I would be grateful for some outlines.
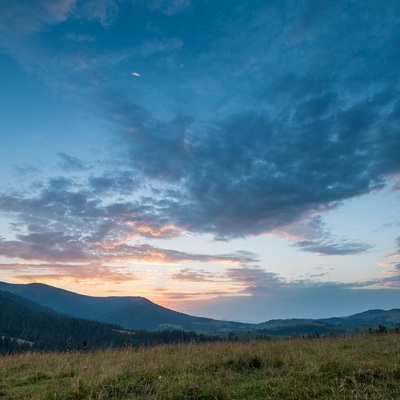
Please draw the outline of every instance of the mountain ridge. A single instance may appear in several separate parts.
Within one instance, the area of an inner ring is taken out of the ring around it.
[[[314,319],[306,318],[276,319],[256,324],[219,320],[203,317],[198,317],[172,310],[154,303],[146,298],[138,296],[122,296],[96,297],[79,294],[41,283],[15,284],[0,282],[0,290],[12,293],[64,314],[74,317],[97,321],[121,326],[126,329],[142,329],[152,331],[174,329],[207,333],[240,332],[256,332],[283,335],[287,332],[297,332],[296,334],[315,332],[324,333],[344,333],[350,330],[358,331],[383,324],[392,327],[400,326],[400,309],[384,310],[374,309],[343,317],[335,317]]]
[[[0,355],[11,354],[29,351],[83,351],[101,349],[133,347],[138,348],[170,343],[187,343],[222,340],[217,336],[213,335],[208,337],[194,332],[186,332],[181,330],[167,331],[161,331],[129,330],[117,325],[97,321],[78,318],[63,314],[10,292],[0,290]]]
[[[209,318],[192,316],[160,306],[143,297],[125,296],[95,297],[79,294],[41,283],[19,284],[11,284],[0,281],[0,290],[7,291],[53,309],[58,312],[76,317],[116,324],[128,329],[143,329],[150,330],[179,329],[205,332],[236,331],[250,330],[250,324],[231,321],[220,321]]]
[[[131,337],[118,326],[99,322],[75,318],[58,312],[10,292],[0,290],[0,346],[4,351],[4,341],[8,341],[7,345],[9,349],[24,350],[57,350],[76,349],[90,341],[91,348],[120,347],[130,345]]]

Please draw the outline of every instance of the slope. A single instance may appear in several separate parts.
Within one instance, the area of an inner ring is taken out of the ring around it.
[[[132,336],[127,332],[123,332],[119,326],[93,321],[83,320],[60,314],[55,311],[9,292],[0,291],[0,337],[5,338],[16,339],[20,343],[30,343],[31,349],[50,350],[64,350],[69,348],[75,349],[84,345],[88,345],[92,348],[101,348],[113,346],[121,347],[129,344]]]
[[[128,329],[143,329],[152,330],[175,329],[192,330],[200,332],[210,332],[243,331],[252,330],[252,325],[236,322],[220,321],[207,318],[196,317],[174,311],[158,305],[142,297],[93,297],[78,294],[40,283],[24,284],[11,284],[0,282],[0,290],[7,291],[33,301],[62,313],[76,317],[116,324]]]

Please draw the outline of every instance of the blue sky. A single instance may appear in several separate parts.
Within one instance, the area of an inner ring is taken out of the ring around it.
[[[52,0],[0,1],[0,63],[2,74],[0,129],[0,280],[11,282],[42,282],[89,295],[141,295],[170,308],[196,315],[256,322],[273,318],[342,316],[368,309],[400,307],[400,81],[400,5],[399,1],[167,0]]]

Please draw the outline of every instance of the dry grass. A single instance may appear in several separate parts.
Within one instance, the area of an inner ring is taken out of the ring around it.
[[[33,353],[0,358],[0,399],[112,399],[183,400],[306,399],[400,399],[400,335],[377,335],[340,338],[303,339],[183,345],[171,345],[139,350],[129,349],[67,354],[53,353],[37,354]]]

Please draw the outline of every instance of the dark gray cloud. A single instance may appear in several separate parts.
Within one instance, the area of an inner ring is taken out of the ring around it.
[[[192,118],[184,116],[168,122],[159,121],[141,106],[134,104],[119,94],[111,95],[104,103],[103,106],[121,135],[123,156],[125,162],[136,168],[147,177],[153,179],[172,181],[180,180],[190,162],[189,145],[186,132],[192,122]]]
[[[180,191],[175,193],[175,197],[166,200],[164,209],[166,217],[195,231],[212,232],[217,236],[230,237],[262,233],[295,221],[312,212],[322,212],[343,200],[362,195],[385,186],[385,177],[400,170],[397,154],[400,138],[397,121],[392,121],[387,112],[387,105],[379,106],[374,102],[364,99],[353,105],[344,104],[338,93],[332,95],[330,86],[325,96],[325,83],[318,83],[312,78],[310,82],[303,82],[309,92],[296,104],[289,99],[287,107],[272,115],[267,112],[251,111],[192,128],[183,120],[159,124],[152,119],[137,118],[137,106],[134,112],[128,112],[125,106],[118,111],[122,114],[124,141],[127,145],[129,159],[133,167],[147,178],[160,179],[180,187]],[[296,78],[298,82],[292,85],[301,87],[302,78]]]
[[[113,173],[109,173],[106,175],[98,176],[94,176],[90,177],[89,182],[89,186],[93,191],[96,195],[109,194],[113,194],[126,195],[134,193],[138,189],[142,187],[142,186],[139,180],[133,176],[131,171],[123,171],[121,172]]]
[[[215,30],[213,19],[204,25],[204,36],[212,35],[214,40],[203,46],[201,54],[193,54],[194,59],[207,67],[192,69],[197,73],[196,80],[206,86],[207,90],[200,91],[182,82],[174,97],[183,96],[189,105],[203,103],[201,109],[181,106],[174,109],[169,118],[161,118],[144,102],[139,104],[133,96],[113,95],[102,105],[119,132],[127,162],[147,179],[162,181],[178,189],[174,196],[166,199],[163,211],[166,217],[196,232],[210,232],[220,238],[252,235],[282,227],[315,212],[323,212],[337,203],[384,187],[386,178],[400,170],[399,102],[398,74],[394,72],[395,49],[400,37],[395,15],[400,15],[400,8],[393,3],[383,6],[370,3],[361,7],[355,3],[326,4],[318,2],[290,7],[273,2],[267,6],[234,3],[227,12],[231,18],[220,19],[219,30]],[[250,27],[256,10],[264,20],[272,9],[283,21],[274,34],[275,41],[265,41],[269,36],[267,26],[257,25],[263,35]],[[367,248],[361,245],[344,244],[340,246],[326,245],[325,252],[339,254],[359,252]],[[182,31],[174,31],[177,37],[191,38],[183,21]],[[234,27],[240,26],[240,21],[246,28],[246,35],[235,35]],[[191,85],[195,85],[195,76],[186,76]],[[184,58],[186,49],[183,45],[178,54]],[[219,15],[221,6],[210,6]],[[223,45],[224,50],[217,59],[216,53]],[[184,96],[191,92],[195,100]],[[323,20],[324,34],[320,34]]]

